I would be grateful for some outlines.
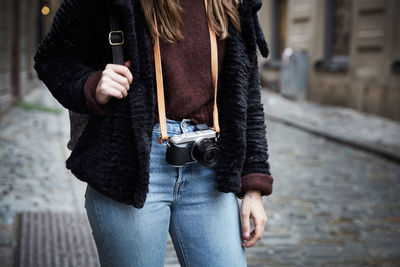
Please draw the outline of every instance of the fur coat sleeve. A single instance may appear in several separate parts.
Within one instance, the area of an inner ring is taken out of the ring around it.
[[[263,103],[261,101],[261,86],[258,62],[256,52],[253,48],[254,54],[250,55],[251,61],[251,67],[249,77],[247,112],[246,127],[247,125],[246,134],[247,145],[246,148],[246,159],[243,168],[241,178],[241,192],[236,194],[238,198],[243,198],[247,190],[259,190],[262,196],[270,195],[272,191],[273,178],[270,171],[268,147],[266,135],[266,127]],[[252,45],[258,47],[263,57],[267,58],[269,53],[268,47],[259,23],[257,12],[261,7],[261,0],[254,0],[254,4],[250,12],[247,23],[251,24],[253,30],[252,37]]]
[[[107,110],[108,105],[101,105],[97,103],[93,97],[94,93],[93,80],[99,76],[99,70],[92,68],[87,60],[90,49],[89,37],[83,35],[87,30],[86,12],[85,1],[75,0],[63,0],[55,15],[51,28],[42,41],[34,57],[34,67],[37,72],[39,79],[43,81],[52,94],[62,106],[74,112],[85,114],[102,114]],[[79,24],[79,28],[74,26]]]

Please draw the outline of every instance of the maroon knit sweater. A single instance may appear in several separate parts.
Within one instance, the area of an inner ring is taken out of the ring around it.
[[[194,0],[190,1],[180,1],[183,11],[183,26],[182,33],[185,38],[174,43],[168,43],[160,39],[160,48],[163,76],[166,118],[180,121],[186,117],[195,123],[207,123],[209,127],[213,126],[213,119],[214,89],[212,85],[210,45],[209,32],[203,0]],[[262,195],[267,195],[271,193],[272,187],[273,177],[266,174],[256,173],[252,173],[241,177],[242,186],[242,190],[237,196],[241,199],[245,192],[252,189],[261,191]],[[100,105],[95,99],[95,93],[97,84],[101,77],[101,71],[99,71],[88,78],[84,88],[87,108],[98,114],[105,114],[108,110],[108,104]],[[218,40],[217,36],[219,73],[221,69],[225,52],[225,40]],[[156,82],[154,68],[153,47],[149,38],[148,40],[154,80],[154,91],[157,96]],[[154,123],[158,122],[158,108],[156,104],[154,116]]]
[[[186,117],[195,123],[207,123],[209,127],[213,126],[213,118],[214,90],[212,82],[211,69],[211,56],[209,32],[204,4],[203,0],[196,0],[194,1],[180,1],[180,4],[183,9],[183,25],[182,32],[184,39],[176,41],[176,43],[170,43],[160,39],[160,50],[163,75],[166,118],[180,121]],[[221,70],[225,52],[225,40],[217,40],[218,56],[218,69]],[[150,50],[151,61],[154,69],[154,62],[152,45],[150,39],[148,39]],[[158,113],[158,107],[156,106],[154,119],[154,123],[159,122]],[[157,90],[155,85],[155,93],[157,96]]]

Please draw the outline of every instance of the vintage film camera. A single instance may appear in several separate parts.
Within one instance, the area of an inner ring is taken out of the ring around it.
[[[196,124],[193,132],[185,133],[174,135],[168,139],[167,144],[166,159],[167,163],[173,166],[180,167],[188,163],[198,162],[207,167],[211,168],[215,168],[219,154],[219,149],[216,144],[218,136],[215,130],[209,128],[207,124]]]

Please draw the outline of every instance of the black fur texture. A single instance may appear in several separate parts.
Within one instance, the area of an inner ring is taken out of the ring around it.
[[[139,208],[143,207],[148,190],[150,154],[152,139],[153,113],[156,103],[153,87],[153,80],[146,37],[149,34],[139,0],[64,0],[57,11],[51,28],[40,45],[34,58],[36,71],[56,99],[66,108],[79,113],[90,115],[90,119],[75,147],[66,162],[66,166],[79,179],[88,183],[100,192],[114,199]],[[217,99],[221,132],[218,145],[221,150],[221,156],[217,166],[217,177],[218,187],[221,192],[232,192],[239,193],[241,189],[241,176],[250,173],[259,173],[270,174],[263,106],[260,99],[260,80],[256,54],[257,46],[264,57],[268,57],[268,48],[258,21],[257,12],[261,6],[261,0],[244,0],[239,9],[243,31],[239,34],[230,23],[229,30],[230,35],[226,43],[226,52]],[[87,78],[97,70],[104,69],[106,64],[112,62],[111,48],[108,43],[109,21],[107,10],[112,8],[118,11],[121,16],[125,38],[125,60],[131,60],[131,71],[133,75],[133,82],[126,98],[120,99],[112,98],[110,112],[103,116],[92,114],[85,106],[85,97],[82,89]]]

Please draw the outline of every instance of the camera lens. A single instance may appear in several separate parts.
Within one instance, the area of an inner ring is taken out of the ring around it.
[[[207,167],[214,167],[216,164],[218,156],[219,149],[211,140],[207,139],[204,138],[197,141],[192,144],[192,157],[196,160],[202,164]]]

